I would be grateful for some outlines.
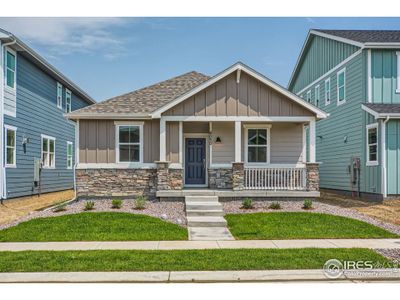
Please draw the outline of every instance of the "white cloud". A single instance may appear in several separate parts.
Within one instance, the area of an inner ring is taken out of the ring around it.
[[[74,53],[94,53],[103,55],[106,59],[112,59],[122,54],[126,53],[125,45],[125,41],[112,33],[111,28],[120,27],[127,23],[127,19],[117,18],[0,18],[0,27],[11,32],[23,40],[38,46],[45,47],[51,56],[56,57],[60,55],[66,55]]]

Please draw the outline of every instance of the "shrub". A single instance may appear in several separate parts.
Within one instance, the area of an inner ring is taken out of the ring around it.
[[[312,200],[308,199],[305,199],[303,205],[303,207],[301,208],[306,209],[312,209],[313,207],[313,205]]]
[[[143,196],[137,196],[134,201],[135,209],[144,209],[145,207],[145,203],[146,205],[147,198]]]
[[[279,202],[272,202],[269,206],[268,208],[271,209],[276,209],[274,210],[281,209],[281,206]]]
[[[253,202],[252,198],[245,198],[242,202],[242,208],[247,209],[249,209],[253,208]]]
[[[93,210],[95,205],[94,201],[89,201],[85,203],[85,207],[84,208],[85,211],[92,210]]]
[[[61,212],[66,211],[66,206],[68,205],[64,204],[63,204],[56,206],[53,210],[53,212]]]
[[[112,200],[112,208],[115,209],[120,209],[122,206],[122,202],[123,204],[122,200],[117,199],[113,199],[115,200]]]

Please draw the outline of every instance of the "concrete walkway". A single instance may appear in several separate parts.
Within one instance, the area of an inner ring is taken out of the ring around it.
[[[0,251],[51,250],[57,251],[68,250],[171,250],[194,249],[213,249],[244,248],[273,248],[277,249],[300,248],[368,248],[372,249],[381,248],[391,249],[400,248],[400,239],[308,239],[306,240],[245,240],[223,241],[133,241],[111,242],[39,242],[1,243],[0,244]]]
[[[283,270],[227,271],[178,271],[144,272],[68,272],[20,273],[0,273],[0,283],[7,283],[50,282],[55,283],[78,282],[138,282],[149,282],[168,283],[175,282],[179,283],[190,282],[261,282],[320,281],[349,281],[353,282],[366,281],[396,281],[400,280],[400,271],[397,269],[373,269],[365,271],[359,270],[353,273],[345,273],[336,279],[331,279],[326,277],[322,269],[315,269],[313,270]]]

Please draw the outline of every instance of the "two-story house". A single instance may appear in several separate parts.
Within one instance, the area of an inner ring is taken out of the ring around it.
[[[319,121],[316,127],[316,135],[317,161],[322,163],[320,167],[320,184],[321,188],[378,200],[400,193],[400,31],[362,30],[311,30],[306,39],[289,82],[288,89],[330,114],[329,118]]]
[[[0,147],[2,151],[0,158],[0,197],[4,199],[69,189],[73,188],[74,182],[75,124],[65,118],[64,114],[94,103],[94,100],[20,40],[10,33],[0,29],[0,128]]]

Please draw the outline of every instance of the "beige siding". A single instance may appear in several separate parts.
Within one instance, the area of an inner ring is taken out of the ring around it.
[[[242,72],[239,85],[236,82],[236,72],[229,75],[207,88],[165,112],[163,115],[167,115],[178,116],[182,115],[187,116],[313,116],[313,113],[307,110],[303,107],[292,100],[274,90],[247,74]]]
[[[203,133],[208,134],[209,132],[209,123],[207,122],[184,122],[183,125],[183,133],[187,134],[190,133]]]
[[[272,124],[271,131],[271,136],[270,140],[271,144],[271,155],[270,157],[271,163],[277,163],[275,164],[285,163],[294,164],[302,161],[302,125],[300,124],[282,123]]]
[[[167,140],[166,149],[166,159],[172,163],[178,163],[179,161],[179,122],[167,122],[166,125],[166,142]]]
[[[234,122],[213,122],[212,126],[212,130],[213,142],[214,142],[217,137],[221,137],[221,143],[217,144],[213,143],[212,150],[212,163],[217,164],[223,164],[230,163],[234,161],[234,143],[235,145]]]

